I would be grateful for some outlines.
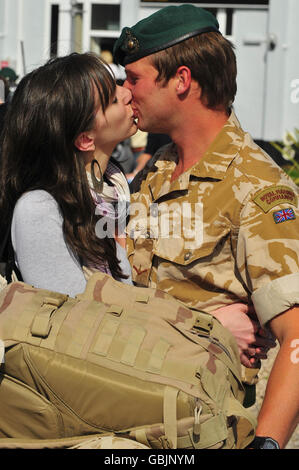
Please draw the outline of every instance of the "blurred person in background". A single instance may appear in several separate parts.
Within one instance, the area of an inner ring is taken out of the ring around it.
[[[9,92],[6,101],[10,101],[13,94],[16,88],[17,84],[18,76],[12,68],[8,67],[5,67],[0,70],[0,77],[3,77],[6,81],[8,86]]]
[[[146,145],[143,152],[139,154],[136,160],[136,165],[134,170],[130,175],[126,175],[132,192],[136,192],[143,178],[143,174],[147,171],[148,166],[153,164],[153,158],[154,154],[156,159],[158,156],[157,151],[165,145],[171,142],[171,139],[167,135],[163,134],[147,133],[147,138]],[[142,171],[144,168],[144,173]]]

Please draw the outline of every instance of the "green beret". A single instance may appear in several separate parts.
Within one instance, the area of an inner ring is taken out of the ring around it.
[[[219,31],[219,25],[217,19],[208,11],[192,5],[187,4],[179,6],[170,6],[163,8],[146,18],[140,21],[131,28],[127,27],[123,28],[122,32],[119,38],[115,43],[113,52],[114,56],[114,62],[124,66],[141,58],[172,46],[189,38],[204,32]]]

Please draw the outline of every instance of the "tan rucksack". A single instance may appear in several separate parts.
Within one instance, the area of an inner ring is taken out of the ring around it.
[[[13,282],[0,293],[0,337],[5,343],[5,361],[1,368],[0,383],[0,435],[4,447],[8,440],[67,440],[79,436],[104,436],[111,435],[132,440],[149,448],[244,448],[253,440],[256,423],[255,418],[242,405],[244,397],[238,348],[232,335],[210,314],[191,310],[164,292],[147,288],[139,288],[121,283],[104,274],[96,273],[89,279],[85,292],[73,298],[57,293],[35,288],[21,282]]]

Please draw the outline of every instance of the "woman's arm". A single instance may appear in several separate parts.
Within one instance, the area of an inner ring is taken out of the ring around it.
[[[280,344],[280,348],[271,372],[268,382],[264,399],[258,418],[257,436],[271,437],[277,441],[282,449],[284,448],[299,422],[299,318],[299,307],[297,306],[273,318],[269,323],[271,330],[277,338]]]
[[[84,290],[86,283],[82,269],[78,261],[68,248],[64,239],[62,227],[63,220],[56,202],[50,194],[41,190],[36,190],[24,194],[18,201],[14,211],[12,225],[12,239],[17,265],[25,282],[37,287],[68,294],[74,296]]]

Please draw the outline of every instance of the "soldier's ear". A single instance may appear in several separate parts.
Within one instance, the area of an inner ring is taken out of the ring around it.
[[[176,76],[176,91],[178,95],[181,95],[185,93],[190,89],[192,78],[190,69],[186,66],[181,66],[177,69]]]
[[[87,132],[83,132],[79,134],[79,135],[75,140],[75,145],[77,149],[83,152],[92,151],[96,150],[95,149],[94,139],[92,133]]]

